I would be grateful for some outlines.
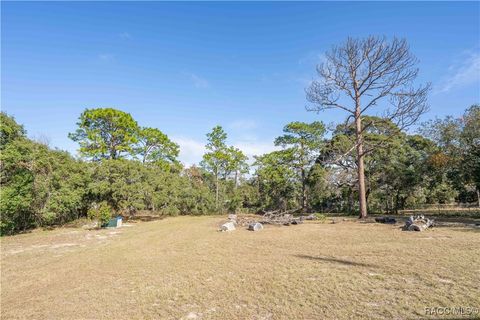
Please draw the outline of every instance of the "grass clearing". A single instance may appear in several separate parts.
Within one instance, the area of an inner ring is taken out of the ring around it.
[[[63,228],[51,231],[38,231],[1,239],[1,318],[56,319],[311,319],[331,318],[344,319],[402,319],[425,318],[425,307],[480,307],[480,229],[467,226],[438,227],[424,232],[402,232],[399,225],[387,225],[339,219],[335,224],[311,222],[296,226],[268,226],[260,232],[251,232],[241,229],[228,233],[216,232],[222,217],[178,217],[144,223],[135,223],[130,227],[91,231],[80,229]]]

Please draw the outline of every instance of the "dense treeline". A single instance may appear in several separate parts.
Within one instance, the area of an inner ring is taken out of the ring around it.
[[[317,66],[318,77],[306,90],[310,111],[323,111],[335,108],[346,113],[346,121],[329,130],[319,121],[310,123],[294,122],[285,125],[283,134],[273,141],[278,150],[249,159],[240,149],[228,144],[227,134],[220,125],[207,134],[206,152],[198,166],[185,167],[178,161],[180,147],[158,128],[143,127],[128,113],[111,108],[86,109],[79,117],[78,129],[68,136],[79,144],[79,160],[63,151],[49,149],[46,145],[27,139],[25,129],[8,115],[1,113],[1,164],[0,231],[4,235],[35,227],[61,224],[85,216],[104,222],[113,214],[132,215],[143,209],[160,214],[207,214],[240,211],[283,210],[345,212],[358,213],[362,219],[370,212],[395,212],[401,209],[420,207],[425,204],[480,203],[480,106],[471,106],[461,118],[436,119],[421,125],[416,135],[406,132],[428,110],[427,95],[431,85],[425,84],[415,87],[419,62],[410,51],[405,39],[369,36],[363,39],[349,39],[325,53],[325,60]],[[382,114],[381,118],[370,114]]]
[[[142,151],[142,159],[137,159],[114,156],[90,161],[77,160],[65,151],[53,150],[40,143],[27,139],[25,129],[4,113],[1,113],[1,191],[0,202],[2,234],[8,234],[35,227],[61,224],[87,215],[89,209],[105,201],[111,210],[120,214],[132,214],[139,210],[151,210],[166,214],[207,214],[215,210],[213,197],[203,173],[194,167],[182,170],[178,161],[167,161],[164,150],[151,151],[160,145],[150,148],[147,155]],[[162,148],[172,144],[166,140],[161,143]],[[125,114],[114,109],[112,113]],[[156,159],[152,163],[144,159]],[[130,150],[115,146],[119,150]],[[88,150],[94,149],[89,145]],[[96,109],[101,112],[106,110]]]
[[[238,211],[252,211],[299,208],[305,211],[358,212],[355,154],[347,152],[355,142],[352,123],[339,124],[328,134],[323,122],[304,123],[293,122],[285,126],[283,135],[274,140],[278,150],[248,160],[240,149],[227,145],[227,133],[218,125],[207,136],[206,152],[200,166],[184,167],[178,160],[179,146],[158,129],[140,127],[129,114],[116,109],[87,109],[80,117],[79,129],[69,137],[79,142],[81,159],[76,159],[65,151],[53,150],[43,144],[27,138],[25,129],[6,113],[1,113],[1,177],[0,209],[1,213],[1,234],[10,234],[34,227],[62,224],[87,215],[94,208],[104,205],[111,214],[133,215],[140,210],[148,210],[160,214],[208,214]],[[392,212],[407,208],[416,208],[425,204],[471,203],[479,200],[480,180],[480,106],[476,105],[467,109],[462,117],[438,119],[422,124],[417,134],[398,133],[398,127],[387,119],[365,116],[363,122],[369,126],[364,135],[364,145],[383,143],[381,148],[365,157],[367,200],[371,212]]]

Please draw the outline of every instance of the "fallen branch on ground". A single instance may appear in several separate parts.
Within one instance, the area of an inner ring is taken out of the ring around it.
[[[281,212],[280,210],[268,211],[263,213],[260,218],[250,215],[244,215],[229,214],[227,223],[232,222],[238,227],[249,227],[258,223],[262,224],[281,225],[295,225],[303,223],[304,220],[316,220],[316,216],[312,214],[305,216],[294,217],[292,213],[298,212],[302,209],[300,208],[293,209]]]

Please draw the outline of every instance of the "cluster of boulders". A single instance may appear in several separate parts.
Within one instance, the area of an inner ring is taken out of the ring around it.
[[[426,230],[426,229],[434,226],[434,220],[429,219],[427,218],[423,215],[419,215],[417,216],[410,216],[403,227],[403,230],[408,231],[422,231]]]
[[[249,219],[239,217],[235,214],[229,214],[228,217],[228,221],[221,225],[220,231],[231,231],[235,230],[237,226],[241,226],[243,227],[247,226],[249,231],[259,231],[263,229],[263,227],[262,223]]]
[[[434,220],[432,220],[427,218],[423,215],[418,215],[416,216],[410,216],[403,227],[401,228],[405,231],[422,231],[426,230],[426,229],[434,226]],[[394,224],[397,222],[395,218],[391,217],[378,217],[374,219],[378,223],[390,224]]]
[[[235,230],[237,226],[246,227],[251,231],[259,231],[263,229],[265,224],[281,225],[285,225],[285,226],[302,224],[304,220],[316,220],[316,216],[312,214],[305,216],[294,217],[292,214],[284,212],[285,213],[267,212],[262,215],[259,219],[248,216],[239,217],[235,214],[228,214],[228,221],[222,224],[220,228],[221,231],[231,231]]]
[[[306,216],[302,216],[294,217],[291,213],[285,212],[277,212],[273,211],[271,212],[267,212],[262,216],[261,223],[268,224],[285,225],[285,226],[301,224],[306,220],[316,220],[317,218],[314,213]]]

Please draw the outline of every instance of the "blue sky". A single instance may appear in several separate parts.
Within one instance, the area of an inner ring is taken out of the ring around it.
[[[290,121],[309,121],[320,120],[328,123],[343,120],[344,113],[331,111],[318,114],[306,112],[304,88],[315,76],[315,67],[326,50],[350,36],[361,37],[372,34],[407,38],[412,51],[420,60],[420,82],[432,82],[433,88],[429,100],[432,109],[423,119],[461,114],[471,104],[480,102],[480,2],[474,2],[305,2],[301,3],[283,2],[213,2],[207,3],[115,2],[1,2],[1,25],[1,108],[24,124],[31,137],[50,141],[50,145],[76,153],[77,145],[68,139],[67,134],[75,130],[78,116],[87,107],[114,107],[131,113],[141,125],[159,128],[182,146],[181,160],[189,164],[200,160],[207,132],[216,124],[223,125],[229,135],[229,142],[238,146],[250,155],[272,150],[274,137],[280,135],[283,126]]]

